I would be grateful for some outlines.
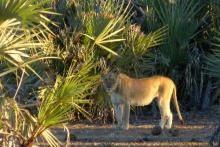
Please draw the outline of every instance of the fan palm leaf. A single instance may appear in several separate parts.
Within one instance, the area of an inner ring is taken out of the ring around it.
[[[58,14],[47,10],[49,9],[41,7],[52,0],[47,0],[39,2],[40,1],[34,0],[1,0],[0,7],[0,13],[1,11],[0,20],[0,24],[1,24],[8,20],[15,19],[21,23],[22,27],[27,28],[41,28],[43,27],[49,31],[51,32],[47,26],[46,24],[49,23],[56,25],[42,14]]]
[[[9,26],[13,26],[13,24],[18,24],[20,23],[14,20],[8,20],[6,21],[0,25],[0,60],[4,62],[5,64],[9,66],[10,69],[6,69],[8,70],[0,73],[0,77],[16,70],[20,68],[24,68],[26,67],[36,74],[41,80],[42,78],[35,71],[35,70],[30,67],[27,63],[31,63],[44,59],[50,58],[59,59],[58,57],[46,57],[45,58],[43,54],[37,53],[40,55],[36,56],[32,56],[30,53],[30,50],[38,48],[42,49],[47,47],[49,43],[45,41],[39,42],[39,40],[34,40],[33,38],[37,36],[35,34],[31,35],[31,34],[25,32],[24,30],[20,29],[19,33],[11,29],[5,28],[4,27],[6,22]]]
[[[212,43],[212,45],[216,48],[212,49],[213,53],[208,56],[207,59],[207,65],[206,69],[209,71],[209,75],[212,77],[216,78],[217,80],[217,82],[215,83],[220,84],[220,32],[217,32],[217,36],[215,38],[215,42]]]
[[[49,9],[40,7],[49,1],[45,1],[39,2],[35,0],[31,1],[27,0],[2,0],[0,4],[0,9],[1,13],[0,18],[0,60],[4,62],[10,69],[4,69],[8,71],[1,72],[0,75],[2,76],[16,70],[17,69],[26,67],[34,73],[42,80],[44,80],[37,73],[35,70],[30,67],[27,63],[34,63],[29,60],[37,61],[46,58],[43,54],[38,53],[39,57],[31,55],[31,50],[39,48],[44,49],[48,47],[48,43],[47,39],[42,39],[36,29],[45,37],[45,32],[51,32],[47,25],[49,23],[56,25],[42,14],[56,14],[47,10]],[[28,29],[32,27],[32,30]],[[56,58],[58,57],[53,57]]]
[[[198,28],[200,24],[195,18],[195,17],[198,13],[202,7],[199,5],[199,1],[191,0],[187,0],[183,1],[181,0],[177,0],[173,3],[169,3],[169,1],[167,0],[154,0],[156,1],[152,1],[154,8],[159,19],[162,25],[167,25],[168,27],[168,37],[167,44],[162,45],[161,51],[164,57],[168,58],[170,61],[170,66],[180,65],[180,64],[184,63],[187,58],[188,60],[189,52],[188,54],[188,49],[190,45],[189,43],[191,39],[195,37],[198,33]]]
[[[87,64],[80,66],[82,67],[72,65],[70,69],[66,78],[62,77],[58,77],[56,82],[53,88],[52,89],[48,88],[44,93],[42,97],[42,104],[41,104],[35,126],[29,139],[29,140],[26,141],[26,145],[30,143],[30,140],[34,140],[37,136],[43,135],[43,136],[50,144],[51,140],[50,142],[51,137],[48,138],[44,136],[42,133],[50,127],[59,125],[61,123],[66,121],[72,118],[67,117],[67,115],[71,112],[72,108],[75,108],[88,118],[88,112],[79,106],[79,104],[87,102],[87,103],[91,103],[87,100],[86,100],[81,99],[91,94],[93,94],[89,91],[94,87],[99,76],[89,76],[87,75],[89,71],[93,68],[93,64],[91,63],[85,63]]]
[[[97,36],[92,36],[87,34],[83,34],[95,42],[92,47],[92,49],[93,49],[95,45],[96,45],[105,50],[113,54],[114,55],[118,56],[118,54],[114,51],[105,45],[108,43],[114,43],[123,41],[126,40],[122,38],[118,38],[119,34],[120,33],[126,28],[120,24],[123,24],[125,21],[127,17],[128,19],[129,11],[130,11],[129,8],[130,3],[128,4],[124,10],[123,11],[124,2],[124,0],[118,12],[118,17],[115,18],[109,21],[107,25],[104,28]]]
[[[22,146],[29,146],[33,145],[38,137],[40,137],[48,142],[49,145],[53,147],[61,145],[61,143],[51,132],[49,127],[54,127],[59,126],[64,122],[71,119],[67,115],[73,111],[70,111],[74,108],[76,109],[88,118],[90,114],[78,104],[85,103],[90,103],[90,100],[82,99],[87,96],[92,94],[92,90],[95,86],[100,76],[88,76],[88,74],[94,66],[92,62],[88,62],[80,66],[76,66],[74,63],[69,70],[67,77],[58,77],[52,89],[48,87],[41,96],[42,102],[40,105],[38,116],[36,117],[29,113],[26,109],[20,108],[20,106],[14,99],[8,98],[0,101],[0,128],[2,125],[9,129],[14,133],[8,135],[16,137],[13,140],[18,140]],[[7,113],[8,116],[15,116],[10,119],[5,119]],[[0,133],[6,135],[7,131],[2,130],[4,131]]]

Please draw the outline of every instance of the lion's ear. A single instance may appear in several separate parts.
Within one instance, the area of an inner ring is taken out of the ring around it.
[[[102,79],[103,78],[104,78],[106,74],[110,72],[112,70],[108,67],[104,68],[106,69],[101,70],[100,74]]]
[[[120,67],[119,69],[117,66],[116,70],[117,68],[117,73],[121,73]]]
[[[120,69],[118,67],[114,67],[112,70],[113,73],[118,74],[120,73]]]

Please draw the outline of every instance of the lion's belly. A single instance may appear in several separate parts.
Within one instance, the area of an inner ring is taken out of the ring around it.
[[[141,106],[148,105],[151,103],[154,98],[158,96],[158,89],[155,87],[158,87],[158,85],[153,85],[153,87],[151,86],[146,86],[142,84],[137,85],[136,83],[135,88],[132,89],[129,94],[130,96],[130,101],[131,105]]]
[[[150,98],[152,97],[146,97],[148,98],[144,97],[139,97],[141,98],[134,97],[136,98],[132,98],[130,101],[131,105],[140,106],[149,105],[152,101],[154,97]]]

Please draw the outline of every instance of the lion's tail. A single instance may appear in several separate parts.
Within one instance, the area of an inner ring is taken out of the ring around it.
[[[181,124],[184,124],[184,121],[182,117],[180,112],[178,103],[176,93],[176,85],[173,89],[173,97],[176,108],[178,115],[178,116],[180,120]]]

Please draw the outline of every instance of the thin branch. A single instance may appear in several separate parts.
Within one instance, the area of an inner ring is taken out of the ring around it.
[[[26,67],[27,65],[40,60],[47,59],[62,59],[59,57],[39,57],[41,58],[34,59],[30,61],[28,61],[16,66],[17,67],[13,67],[13,68],[2,73],[0,73],[0,77],[1,77],[12,72],[16,71],[17,69]]]
[[[17,89],[15,94],[13,98],[15,100],[19,90],[21,86],[22,81],[23,81],[25,70],[23,67],[22,71],[22,75]]]
[[[140,10],[140,6],[143,7],[145,6],[138,4],[138,3],[131,0],[126,0],[126,3],[129,3],[130,1],[130,3],[136,11],[137,13],[141,14],[142,17],[143,15],[144,17],[145,13],[141,8]]]
[[[137,6],[137,3],[135,3],[131,0],[131,3],[137,12],[140,13],[143,17],[145,15],[144,11]]]
[[[28,108],[38,106],[40,105],[40,102],[38,102],[33,104],[21,105],[20,103],[19,107],[22,108]]]
[[[21,139],[26,140],[26,139],[21,133],[17,131],[6,121],[4,121],[0,119],[1,124],[2,123],[8,128],[12,131],[16,133]]]

